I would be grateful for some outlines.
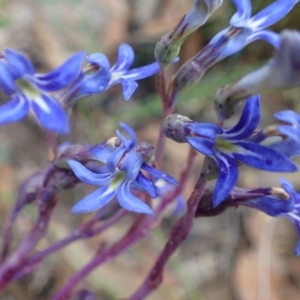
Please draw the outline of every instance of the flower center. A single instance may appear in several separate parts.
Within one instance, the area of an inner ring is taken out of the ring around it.
[[[119,185],[126,177],[126,173],[122,171],[117,171],[116,175],[114,177],[110,183],[109,186],[114,189],[116,189]]]
[[[216,148],[225,152],[233,152],[234,148],[235,150],[235,145],[234,145],[226,140],[220,138],[216,138],[215,141],[215,146]]]

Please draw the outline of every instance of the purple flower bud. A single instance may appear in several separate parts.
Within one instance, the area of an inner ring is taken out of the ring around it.
[[[182,18],[174,29],[170,32],[164,35],[158,42],[156,46],[154,54],[157,61],[163,66],[168,67],[177,56],[178,56],[181,46],[188,36],[205,23],[212,13],[222,4],[223,0],[195,0],[194,5],[190,11]]]
[[[179,114],[172,114],[165,119],[163,126],[163,131],[166,137],[167,137],[179,143],[187,143],[187,138],[186,140],[187,133],[191,130],[189,130],[184,127],[185,124],[192,123],[193,121],[187,117]]]

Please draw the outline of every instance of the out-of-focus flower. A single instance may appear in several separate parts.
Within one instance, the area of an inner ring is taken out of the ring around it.
[[[174,78],[173,85],[173,93],[172,98],[174,102],[179,91],[186,87],[199,81],[210,67],[219,61],[241,50],[247,45],[256,40],[262,39],[270,43],[277,49],[280,43],[280,38],[278,34],[265,29],[278,21],[282,18],[294,7],[298,0],[279,0],[274,2],[251,18],[251,4],[250,0],[233,0],[234,4],[236,5],[237,11],[230,20],[230,26],[218,33],[210,42],[207,46],[182,66],[178,70]]]
[[[241,205],[253,208],[261,211],[273,217],[282,217],[287,219],[291,221],[296,227],[298,234],[299,238],[297,246],[295,251],[296,255],[300,255],[300,195],[294,188],[291,183],[283,179],[279,179],[283,189],[286,193],[284,198],[279,196],[277,190],[279,188],[273,188],[274,192],[271,188],[271,195],[240,201],[235,202],[236,205]],[[279,194],[284,195],[283,192]]]
[[[134,52],[131,46],[125,43],[120,45],[118,52],[118,58],[116,63],[111,68],[107,57],[101,53],[92,54],[87,57],[87,61],[89,64],[86,70],[73,86],[69,93],[72,102],[81,98],[89,96],[93,94],[98,94],[103,92],[112,86],[117,84],[121,84],[123,88],[123,95],[125,100],[129,100],[138,86],[136,81],[142,79],[152,76],[159,71],[159,64],[155,62],[148,65],[132,69],[130,69],[134,61]]]
[[[182,139],[181,142],[187,142],[199,152],[212,158],[218,167],[218,176],[213,196],[213,202],[215,206],[219,205],[228,195],[237,182],[238,176],[238,165],[243,163],[258,169],[273,172],[294,172],[298,170],[297,166],[285,156],[271,148],[247,140],[254,132],[258,124],[260,116],[259,96],[254,96],[247,101],[240,119],[238,123],[233,127],[229,129],[222,129],[219,125],[197,123],[190,120],[186,122],[176,123],[176,128],[171,126],[173,116],[171,115],[165,122],[164,131],[167,137],[171,138],[175,135],[176,139],[179,135]]]
[[[233,114],[238,102],[252,95],[277,90],[289,88],[296,86],[300,84],[300,58],[299,54],[300,44],[300,33],[293,30],[283,30],[280,35],[280,46],[271,60],[263,67],[241,78],[231,85],[223,86],[216,94],[214,99],[215,105],[215,110],[220,120],[228,119]]]
[[[187,38],[190,35],[197,29],[204,24],[205,24],[207,20],[214,11],[221,6],[223,0],[194,0],[194,4],[191,10],[182,18],[174,29],[168,33],[161,37],[157,43],[154,53],[156,60],[164,67],[168,67],[174,60],[178,56],[181,47],[183,43]]]
[[[68,160],[69,165],[77,177],[82,181],[92,185],[97,185],[101,187],[77,203],[73,208],[73,212],[78,213],[90,212],[101,208],[113,199],[116,194],[120,206],[127,210],[139,213],[152,214],[152,210],[148,205],[132,194],[131,189],[139,188],[136,190],[144,190],[153,198],[157,197],[153,182],[144,175],[143,170],[155,177],[165,180],[172,184],[177,184],[176,180],[172,177],[148,165],[136,142],[136,137],[134,132],[127,124],[120,123],[121,127],[129,134],[130,138],[128,141],[118,130],[117,133],[120,143],[117,147],[102,150],[98,148],[93,150],[94,157],[98,157],[98,160],[106,164],[101,168],[101,172],[97,173],[93,172],[80,163],[74,160]]]
[[[9,49],[5,49],[5,56],[7,62],[0,60],[0,86],[6,94],[12,97],[11,101],[5,104],[0,107],[0,124],[12,123],[21,119],[26,116],[31,108],[42,126],[48,129],[61,133],[67,133],[69,129],[68,119],[67,115],[63,109],[49,93],[57,91],[67,87],[73,82],[80,72],[83,61],[85,56],[84,52],[79,52],[71,57],[63,64],[58,68],[50,73],[37,75],[35,73],[34,67],[28,59],[19,53]]]

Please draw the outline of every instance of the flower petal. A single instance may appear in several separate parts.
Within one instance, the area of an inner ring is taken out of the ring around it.
[[[121,159],[126,151],[126,148],[122,146],[118,148],[108,157],[106,164],[107,167],[109,171],[113,173],[115,172],[118,165]]]
[[[9,62],[12,67],[14,68],[15,72],[15,77],[20,77],[24,75],[25,74],[34,75],[35,71],[33,66],[31,62],[24,56],[20,53],[10,49],[5,49],[5,56]]]
[[[218,165],[219,173],[213,193],[213,201],[214,207],[217,207],[229,194],[231,190],[232,190],[236,183],[238,178],[238,168],[234,159],[227,155],[223,153],[218,153],[215,157],[216,161]]]
[[[161,171],[156,169],[145,163],[143,163],[141,167],[144,170],[151,174],[152,176],[160,178],[168,182],[173,185],[178,185],[178,182],[174,178],[167,174]]]
[[[96,53],[89,55],[86,59],[90,64],[94,64],[98,66],[107,70],[111,69],[110,68],[110,64],[109,61],[105,55],[101,53]]]
[[[24,98],[15,96],[11,101],[0,106],[0,124],[5,124],[10,123],[21,120],[21,119],[27,115],[29,108],[28,102],[27,102]]]
[[[127,71],[122,77],[123,79],[130,80],[138,80],[146,78],[151,76],[157,73],[160,69],[159,63],[155,62],[141,67],[140,67]]]
[[[125,43],[124,43],[120,45],[118,51],[118,58],[116,63],[111,69],[112,73],[114,71],[120,71],[127,70],[130,68],[134,61],[134,52],[131,46]]]
[[[191,136],[187,136],[186,138],[189,144],[194,148],[201,153],[205,155],[214,155],[215,152],[214,152],[213,148],[215,144],[215,140],[213,139],[198,137]]]
[[[111,187],[105,185],[99,189],[98,189],[81,200],[73,206],[72,211],[74,213],[86,213],[94,211],[99,209],[106,205],[107,203],[111,201],[114,196],[117,190],[113,189],[109,188]]]
[[[136,178],[140,170],[141,166],[143,162],[143,159],[141,155],[137,153],[135,149],[132,149],[130,152],[126,153],[126,154],[119,168],[126,173],[126,180],[130,181],[134,181]]]
[[[295,5],[296,4],[297,4],[299,0],[279,0],[275,1],[264,9],[259,12],[250,19],[249,24],[251,27],[257,29],[255,30],[263,29],[270,26],[274,24],[280,20],[290,12]]]
[[[221,134],[223,133],[223,129],[219,126],[214,124],[200,123],[193,122],[185,125],[185,127],[186,127],[197,134],[198,135],[202,137],[206,137],[212,139],[214,139],[217,134]]]
[[[12,69],[12,67],[7,64],[0,61],[0,86],[7,95],[11,95],[12,94],[16,91],[16,87],[14,81]]]
[[[127,132],[130,138],[128,143],[128,147],[131,148],[135,146],[136,146],[137,142],[137,140],[136,135],[134,131],[131,127],[126,124],[122,122],[119,122],[119,123],[122,128],[123,129]]]
[[[290,124],[294,124],[298,126],[300,126],[300,115],[294,111],[290,110],[284,110],[286,111],[281,111],[274,114],[274,116],[277,120]]]
[[[246,45],[247,45],[257,40],[264,40],[268,42],[270,44],[276,49],[278,49],[280,44],[280,35],[274,32],[267,30],[259,30],[261,31],[254,32],[246,38]]]
[[[133,212],[146,214],[153,215],[153,211],[152,210],[147,204],[143,202],[132,194],[129,188],[130,182],[126,181],[122,182],[117,189],[117,196],[119,204],[125,209]]]
[[[38,87],[49,92],[56,91],[65,87],[71,84],[80,72],[85,56],[85,52],[81,51],[73,55],[69,59],[56,69],[50,73],[38,75],[35,77],[37,78],[36,83]]]
[[[260,119],[260,97],[259,95],[255,95],[249,97],[244,108],[241,116],[240,119],[236,125],[230,129],[225,131],[224,136],[224,138],[235,140],[240,140],[249,137],[254,131],[257,127],[259,123]]]
[[[237,11],[232,17],[230,21],[230,25],[231,25],[239,27],[238,25],[243,22],[247,21],[251,16],[252,10],[252,8],[250,0],[233,0],[233,2],[236,7]]]
[[[135,181],[149,194],[151,198],[155,198],[157,197],[155,189],[155,187],[152,181],[147,178],[142,172],[139,172],[137,177]]]
[[[39,100],[43,106],[39,104],[36,100],[30,101],[30,104],[38,119],[42,126],[52,131],[59,132],[57,133],[65,134],[69,132],[69,126],[68,117],[66,113],[60,105],[53,99],[45,94],[42,94]]]
[[[286,139],[275,143],[269,146],[269,148],[271,148],[280,153],[290,158],[294,158],[300,156],[300,141],[297,141],[293,139]]]
[[[128,101],[131,97],[133,93],[134,93],[138,86],[137,82],[133,81],[134,80],[129,80],[121,79],[121,83],[123,88],[123,95],[125,100]]]
[[[292,161],[282,154],[277,152],[271,148],[254,143],[250,142],[239,142],[235,144],[238,145],[233,154],[236,159],[257,169],[275,172],[294,172],[298,170],[297,166]],[[235,151],[238,150],[238,152]]]
[[[110,181],[113,176],[114,175],[110,173],[102,174],[95,173],[91,171],[83,165],[80,163],[74,160],[67,160],[68,163],[70,167],[78,179],[88,184],[101,186],[102,185],[107,185]]]
[[[295,140],[298,141],[300,136],[300,128],[295,128],[289,125],[279,125],[281,126],[277,126],[277,128],[276,128],[278,132]]]

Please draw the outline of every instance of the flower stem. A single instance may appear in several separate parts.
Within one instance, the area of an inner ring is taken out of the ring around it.
[[[53,300],[60,300],[67,299],[71,294],[74,288],[92,271],[103,263],[113,259],[125,250],[146,236],[150,232],[154,225],[157,226],[156,222],[160,217],[165,208],[181,193],[189,177],[192,168],[195,155],[195,152],[191,150],[189,154],[188,163],[182,172],[179,184],[175,189],[164,197],[156,209],[154,216],[138,215],[136,219],[123,238],[110,247],[101,252],[96,254],[94,258],[68,281],[64,287],[54,296]]]
[[[196,210],[200,200],[204,192],[206,182],[203,175],[201,174],[193,192],[188,200],[187,205],[187,211],[185,215],[178,220],[171,230],[170,237],[155,263],[144,282],[140,287],[128,300],[139,300],[143,299],[153,291],[160,285],[162,281],[164,268],[169,259],[179,246],[186,238],[192,226]]]

